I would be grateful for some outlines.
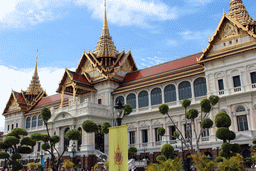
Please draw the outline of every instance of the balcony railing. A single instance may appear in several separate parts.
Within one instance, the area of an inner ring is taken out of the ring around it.
[[[223,95],[224,94],[224,90],[220,91],[219,90],[219,95]]]
[[[234,92],[240,92],[241,91],[241,87],[236,87],[235,89],[234,87]]]
[[[252,84],[252,88],[256,88],[256,84]]]

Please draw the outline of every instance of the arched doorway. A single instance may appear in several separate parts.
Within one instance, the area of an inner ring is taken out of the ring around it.
[[[101,127],[99,124],[99,129],[97,133],[95,133],[95,149],[100,150],[98,151],[104,152],[104,135],[101,131]]]
[[[66,128],[64,132],[64,149],[67,149],[69,146],[69,140],[65,138],[65,133],[70,130],[70,128]]]

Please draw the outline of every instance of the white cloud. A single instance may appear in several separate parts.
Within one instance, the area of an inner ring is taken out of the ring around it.
[[[7,102],[9,99],[11,92],[12,88],[15,91],[20,92],[22,88],[22,90],[26,90],[30,83],[34,72],[34,68],[28,69],[19,70],[8,67],[1,65],[0,66],[0,73],[4,73],[5,74],[1,74],[1,80],[5,80],[1,82],[1,89],[4,90],[1,95],[0,112],[0,113],[4,113],[3,112]],[[42,88],[45,89],[48,95],[56,94],[56,90],[58,87],[59,81],[61,81],[61,79],[64,73],[64,69],[56,68],[38,68],[38,73],[41,85]],[[0,126],[1,128],[4,124],[4,118],[1,114],[0,119]],[[73,68],[69,70],[76,70]]]
[[[163,58],[155,56],[156,57],[148,57],[148,60],[147,61],[152,65],[154,65],[165,62],[166,60],[167,62],[167,58]]]
[[[148,2],[144,0],[109,0],[107,1],[108,21],[109,21],[113,23],[117,23],[121,25],[140,24],[145,24],[147,20],[164,20],[175,19],[177,16],[177,10],[175,7],[171,8],[163,3],[162,2],[156,3],[152,2]],[[102,19],[103,17],[103,10],[104,6],[103,5],[102,0],[77,0],[77,4],[80,5],[86,5],[89,9],[93,11],[93,17]]]
[[[191,40],[203,40],[207,39],[208,35],[210,37],[213,35],[214,31],[210,30],[200,31],[196,31],[194,32],[189,30],[187,31],[182,32],[178,33],[184,38],[182,39]]]
[[[52,20],[59,16],[53,12],[54,9],[62,6],[66,6],[71,3],[75,5],[83,6],[84,5],[88,7],[93,13],[93,17],[103,19],[103,0],[55,0],[10,0],[6,1],[0,1],[0,22],[3,27],[23,27],[27,24],[34,25],[48,20]],[[175,19],[177,16],[177,9],[174,7],[172,8],[161,2],[156,3],[152,2],[148,2],[144,0],[108,0],[107,4],[108,12],[108,21],[114,23],[122,25],[139,24],[147,24],[146,20],[164,20]]]

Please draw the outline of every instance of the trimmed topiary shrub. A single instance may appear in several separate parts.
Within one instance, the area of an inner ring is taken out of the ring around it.
[[[87,120],[83,122],[82,127],[83,128],[85,132],[90,133],[97,132],[98,130],[98,125],[94,122],[90,120]]]
[[[211,128],[213,126],[213,122],[210,118],[207,118],[203,119],[203,121],[201,123],[202,128]]]
[[[235,132],[231,131],[229,132],[229,136],[228,140],[233,140],[237,137],[236,136]]]
[[[165,134],[166,130],[164,128],[160,127],[161,128],[157,128],[159,129],[157,130],[159,135],[163,136]]]
[[[190,106],[191,102],[189,99],[183,99],[181,103],[184,108],[188,108],[186,107]]]
[[[107,134],[109,133],[109,128],[113,126],[108,122],[104,122],[101,127],[101,129],[102,133]]]
[[[215,106],[219,101],[219,97],[214,95],[211,95],[209,98],[210,101],[213,106]]]
[[[231,150],[231,144],[227,143],[223,143],[221,146],[221,148],[224,152],[229,153]]]
[[[169,106],[166,104],[161,104],[161,106],[160,104],[158,108],[160,113],[164,115],[168,113],[169,109]]]
[[[28,145],[32,147],[36,145],[36,141],[32,140],[30,137],[26,137],[22,139],[20,143],[22,145]]]
[[[138,151],[136,147],[132,146],[128,149],[128,154],[131,155],[136,155],[137,151]]]
[[[65,138],[69,140],[79,140],[81,137],[81,132],[77,129],[72,129],[70,130],[65,133]]]
[[[56,135],[54,135],[50,137],[50,142],[54,144],[58,143],[60,140],[60,136]]]
[[[203,101],[202,99],[200,103],[201,109],[202,111],[206,113],[210,112],[211,108],[211,104],[209,99],[203,99]]]
[[[41,146],[43,150],[44,150],[46,151],[50,149],[50,144],[48,142],[44,142],[46,143],[42,144],[42,146]]]
[[[129,115],[133,110],[131,105],[129,104],[125,104],[124,107],[124,117]]]
[[[227,128],[225,127],[221,127],[217,129],[216,133],[216,137],[220,139],[225,141],[226,140],[229,138],[229,134],[230,130]]]
[[[14,136],[6,136],[6,138],[4,140],[4,144],[5,144],[9,146],[10,146],[14,145],[19,144],[19,138],[17,138]]]
[[[42,120],[47,122],[51,117],[51,112],[49,108],[45,106],[44,106],[40,113],[42,114],[40,115]]]
[[[33,151],[31,147],[27,146],[21,146],[19,150],[19,153],[25,154],[29,154],[33,152],[31,151]]]
[[[224,112],[219,112],[215,117],[215,125],[218,127],[228,127],[226,128],[230,127],[231,123],[231,119],[230,119],[229,115]]]
[[[215,158],[216,163],[223,162],[223,158],[220,156],[219,156]]]
[[[10,155],[6,152],[0,151],[0,159],[6,159],[10,157]]]
[[[235,143],[233,144],[231,144],[231,151],[235,152],[236,153],[240,153],[241,149],[241,146],[239,144]]]
[[[168,159],[164,156],[166,155],[158,155],[156,158],[157,162],[160,163],[162,162],[160,161],[166,161]]]
[[[164,144],[161,148],[160,150],[163,155],[168,159],[169,158],[173,155],[174,151],[174,149],[172,145],[168,144]]]
[[[13,160],[21,159],[22,156],[18,153],[14,153],[11,157],[12,161]]]
[[[220,150],[219,155],[219,156],[227,158],[229,156],[227,152],[225,152],[222,150]]]
[[[199,113],[197,109],[191,109],[187,111],[186,116],[187,119],[196,119],[194,118],[198,117],[198,113]]]

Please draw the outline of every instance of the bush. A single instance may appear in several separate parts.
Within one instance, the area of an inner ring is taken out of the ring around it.
[[[23,167],[17,160],[14,166],[13,164],[13,169],[11,170],[16,171],[23,169]]]
[[[228,153],[223,151],[224,150],[220,150],[219,155],[219,156],[227,158],[228,157],[229,157]]]
[[[11,157],[12,161],[13,160],[21,159],[22,156],[18,153],[14,153]]]
[[[173,155],[174,151],[174,149],[172,145],[168,144],[164,144],[161,148],[160,150],[163,155],[168,159],[169,158]]]
[[[40,133],[32,133],[30,136],[31,139],[35,141],[42,141],[44,139],[44,135]]]
[[[4,144],[5,144],[9,146],[10,146],[14,145],[19,144],[19,139],[14,136],[6,136],[6,138],[4,140]]]
[[[21,140],[20,144],[23,145],[28,145],[32,147],[36,145],[36,141],[33,140],[29,137],[25,137]]]
[[[107,134],[109,133],[109,127],[113,127],[112,126],[109,122],[104,122],[101,127],[101,129],[102,133]]]
[[[79,140],[81,138],[81,134],[79,130],[77,129],[72,129],[68,131],[65,133],[65,138],[69,140]]]
[[[219,97],[214,95],[211,95],[209,98],[210,101],[213,106],[215,106],[219,101]]]
[[[228,128],[224,127],[221,127],[217,129],[216,133],[216,137],[223,140],[227,140],[229,137],[230,132],[229,134],[230,130]]]
[[[233,144],[231,144],[231,151],[236,153],[240,153],[241,149],[241,146],[239,144],[235,143]]]
[[[49,108],[45,106],[44,106],[42,110],[41,111],[41,115],[40,115],[42,120],[46,122],[51,118],[51,112]]]
[[[62,163],[63,167],[63,168],[68,169],[72,168],[74,165],[74,163],[68,160],[66,160]]]
[[[131,105],[129,104],[125,104],[124,107],[124,117],[129,115],[133,110]]]
[[[39,170],[43,169],[43,165],[42,164],[38,164],[37,167]]]
[[[233,140],[237,137],[236,136],[235,132],[231,131],[229,132],[229,136],[228,140]]]
[[[226,128],[230,127],[231,123],[231,119],[230,119],[229,115],[224,112],[219,112],[215,117],[215,125],[218,127],[228,127]]]
[[[160,104],[158,108],[160,113],[164,115],[168,113],[169,109],[169,106],[166,104],[161,104],[161,106]]]
[[[213,126],[213,122],[210,118],[207,118],[203,119],[203,121],[201,123],[202,128],[211,128]]]
[[[8,159],[10,156],[7,152],[0,151],[0,159]]]
[[[220,156],[219,156],[215,158],[216,163],[223,162],[223,158]]]
[[[181,135],[180,134],[178,131],[174,131],[173,136],[173,137],[177,138]]]
[[[157,130],[159,135],[163,136],[165,134],[166,130],[164,128],[160,127],[161,128],[157,128],[159,129]]]
[[[166,155],[158,155],[156,158],[157,162],[160,163],[162,163],[159,161],[166,161],[168,159],[164,156]]]
[[[87,120],[83,122],[82,127],[83,128],[85,132],[90,133],[97,132],[98,130],[98,125],[94,122],[90,120]]]
[[[42,144],[42,146],[41,146],[43,150],[44,150],[46,151],[50,149],[50,144],[48,142],[44,142],[46,143]]]
[[[54,135],[50,137],[50,142],[54,144],[58,143],[60,140],[60,136],[56,135]]]
[[[136,147],[132,146],[128,149],[128,154],[131,155],[136,155],[137,151],[138,151]]]
[[[211,108],[211,104],[209,99],[203,99],[203,101],[202,99],[200,103],[201,109],[202,111],[206,113],[210,112]]]
[[[181,103],[184,108],[188,108],[186,107],[190,106],[191,102],[189,99],[183,99]]]
[[[199,113],[197,109],[191,109],[187,111],[186,116],[187,119],[196,119],[194,118],[198,117],[198,113]]]
[[[221,146],[221,148],[224,152],[229,153],[231,151],[231,147],[232,145],[228,143],[223,143]]]
[[[21,146],[19,150],[19,153],[25,154],[29,154],[32,153],[32,148],[28,146]]]
[[[27,130],[26,130],[22,128],[14,128],[11,132],[14,134],[18,135],[27,136],[28,134]]]

